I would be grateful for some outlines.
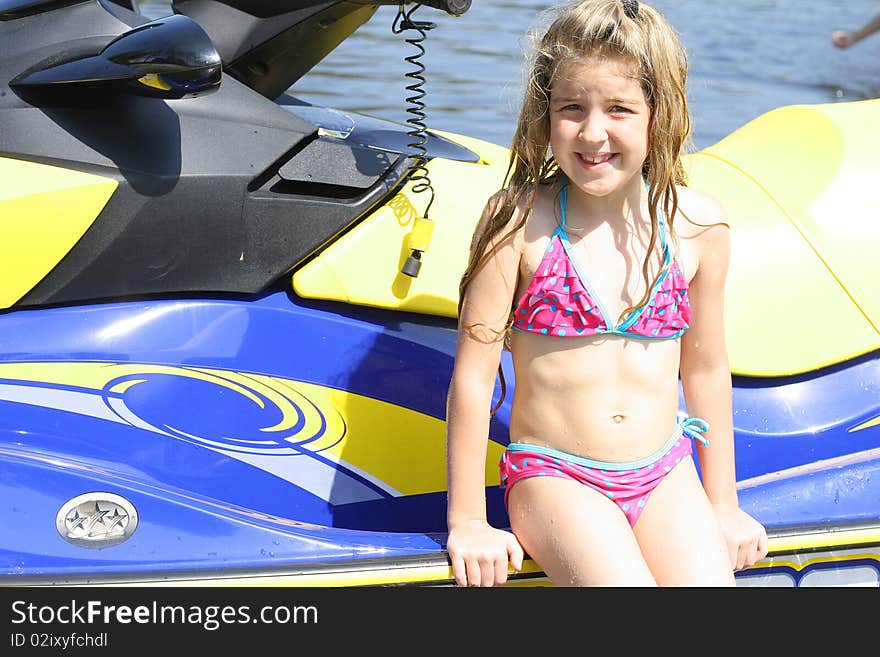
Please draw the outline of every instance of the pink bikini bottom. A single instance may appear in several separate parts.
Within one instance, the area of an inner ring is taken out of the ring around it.
[[[538,476],[553,476],[574,480],[602,493],[615,502],[624,513],[631,526],[635,525],[652,491],[679,462],[693,453],[691,438],[702,441],[708,447],[708,442],[701,434],[708,430],[706,422],[698,418],[684,418],[679,420],[675,430],[665,444],[653,454],[638,461],[622,463],[596,461],[544,446],[521,443],[511,443],[503,454],[499,464],[504,500],[506,507],[511,488],[520,480]]]

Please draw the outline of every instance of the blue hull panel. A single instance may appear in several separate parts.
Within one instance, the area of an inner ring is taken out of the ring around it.
[[[136,302],[22,311],[0,317],[0,493],[7,502],[0,509],[0,522],[10,529],[0,552],[0,570],[5,574],[139,573],[271,567],[397,555],[439,555],[445,538],[445,466],[439,451],[456,331],[452,320],[303,300],[278,292],[257,300],[205,299]],[[876,354],[812,376],[770,381],[736,380],[734,394],[736,455],[742,506],[770,528],[848,524],[880,517],[880,358]],[[141,522],[131,538],[111,549],[87,550],[64,541],[55,528],[56,515],[67,500],[94,490],[122,495],[136,507]],[[489,435],[497,453],[506,443],[511,392],[492,422]],[[497,485],[487,488],[491,522],[506,527],[507,519]],[[508,381],[514,378],[505,352]]]

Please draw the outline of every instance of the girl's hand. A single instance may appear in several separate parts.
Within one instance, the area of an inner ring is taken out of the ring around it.
[[[714,507],[727,545],[732,568],[737,571],[751,567],[765,557],[768,551],[768,538],[764,527],[736,505],[715,505]]]
[[[474,520],[455,527],[449,534],[447,546],[456,582],[459,586],[476,586],[489,587],[503,584],[507,581],[508,563],[517,571],[521,569],[524,554],[522,548],[514,535],[510,532],[494,528],[483,520]]]

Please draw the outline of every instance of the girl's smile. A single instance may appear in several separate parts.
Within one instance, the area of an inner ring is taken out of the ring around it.
[[[607,166],[611,167],[616,162],[615,158],[618,156],[613,153],[607,153],[594,155],[590,155],[576,152],[575,155],[578,160],[586,170],[596,170],[603,166]]]

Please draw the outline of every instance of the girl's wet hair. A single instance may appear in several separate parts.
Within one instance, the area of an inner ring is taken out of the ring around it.
[[[686,97],[687,55],[675,31],[658,10],[647,4],[628,0],[583,0],[552,9],[552,23],[537,39],[530,59],[522,106],[510,151],[509,166],[495,212],[474,234],[468,265],[459,284],[459,312],[462,307],[470,278],[491,256],[498,247],[522,228],[534,204],[540,185],[555,183],[562,174],[549,151],[550,134],[549,103],[553,82],[568,64],[606,58],[625,62],[642,86],[650,111],[647,157],[642,171],[649,185],[648,204],[652,227],[652,233],[642,270],[646,285],[644,296],[636,305],[624,311],[622,317],[648,302],[653,284],[664,274],[662,270],[651,282],[648,270],[649,258],[659,239],[659,211],[665,213],[674,240],[673,222],[678,206],[676,186],[687,184],[681,156],[690,143],[690,121]],[[508,225],[518,205],[524,210],[516,224],[503,236],[498,236]],[[505,385],[502,373],[502,400]]]

